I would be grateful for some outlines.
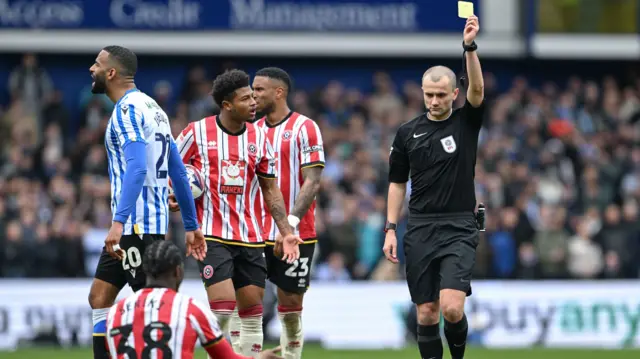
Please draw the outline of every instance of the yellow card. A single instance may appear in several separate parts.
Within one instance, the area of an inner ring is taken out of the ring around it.
[[[474,4],[471,2],[463,1],[459,1],[458,4],[458,16],[461,18],[468,18],[473,15],[474,15]]]

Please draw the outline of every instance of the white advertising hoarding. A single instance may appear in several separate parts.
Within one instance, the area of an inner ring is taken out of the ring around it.
[[[485,281],[473,283],[474,295],[467,301],[467,312],[470,322],[470,333],[476,341],[487,347],[527,347],[538,344],[549,347],[597,347],[614,348],[626,346],[640,347],[640,281],[598,282],[507,282]],[[377,283],[365,282],[348,284],[314,284],[305,298],[304,323],[306,340],[321,341],[326,347],[359,348],[400,347],[406,345],[404,313],[411,303],[405,283]],[[81,345],[90,345],[92,333],[91,312],[87,302],[90,280],[0,280],[0,349],[13,349],[21,339],[31,339],[41,327],[56,325],[59,340],[68,346],[75,335]],[[204,302],[206,298],[201,282],[195,280],[185,282],[181,291]],[[280,324],[275,320],[269,324],[273,334],[279,334]],[[131,294],[127,288],[122,295]]]

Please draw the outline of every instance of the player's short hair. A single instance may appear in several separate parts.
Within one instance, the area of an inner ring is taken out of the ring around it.
[[[146,248],[143,257],[143,270],[150,278],[158,278],[175,270],[175,268],[183,264],[183,260],[182,253],[178,247],[170,241],[164,240],[157,240]]]
[[[278,80],[284,83],[286,88],[287,92],[289,92],[292,86],[292,81],[288,73],[284,70],[280,68],[274,67],[268,67],[261,69],[257,72],[255,76],[259,76],[266,77],[272,79]]]
[[[433,66],[426,71],[423,75],[422,80],[424,81],[425,78],[428,77],[434,82],[440,81],[443,77],[447,77],[449,80],[453,91],[457,87],[456,80],[456,76],[454,72],[450,68],[443,66]]]
[[[125,77],[134,77],[137,71],[138,62],[137,57],[134,52],[124,47],[115,45],[111,45],[103,48],[109,55],[110,59],[114,60],[120,69],[120,74]]]
[[[246,72],[236,69],[229,70],[218,76],[216,78],[213,83],[212,94],[214,100],[218,106],[222,107],[223,101],[231,101],[235,96],[235,91],[241,88],[250,86],[250,77]]]

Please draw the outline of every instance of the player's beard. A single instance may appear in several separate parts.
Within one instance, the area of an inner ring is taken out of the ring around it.
[[[100,74],[96,73],[95,76],[93,85],[90,91],[94,94],[104,94],[106,91],[106,78],[104,74]]]
[[[260,108],[258,112],[262,115],[266,116],[270,114],[275,111],[275,102],[273,101],[269,103],[265,103],[264,107],[260,110]]]

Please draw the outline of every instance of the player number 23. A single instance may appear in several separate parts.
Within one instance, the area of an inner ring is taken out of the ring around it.
[[[308,264],[309,260],[308,258],[300,258],[294,261],[289,268],[285,271],[285,275],[291,277],[304,277],[308,274],[309,270]]]

